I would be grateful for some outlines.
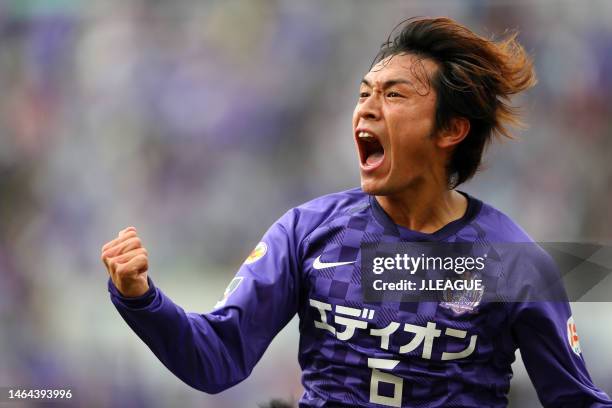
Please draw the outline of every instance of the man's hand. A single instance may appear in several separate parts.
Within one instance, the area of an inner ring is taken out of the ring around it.
[[[105,244],[102,248],[101,260],[105,265],[114,284],[122,295],[126,297],[137,297],[143,295],[149,288],[147,280],[148,260],[148,252],[142,245],[141,241],[134,227],[129,227],[120,231],[117,238]]]

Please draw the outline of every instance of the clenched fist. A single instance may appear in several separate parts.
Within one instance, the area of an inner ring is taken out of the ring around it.
[[[102,248],[101,260],[105,265],[114,284],[122,295],[126,297],[137,297],[143,295],[149,288],[147,280],[148,260],[148,252],[142,245],[141,241],[134,227],[129,227],[120,231],[117,238],[105,244]]]

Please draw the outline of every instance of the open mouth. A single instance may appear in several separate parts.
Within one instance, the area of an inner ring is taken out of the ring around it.
[[[357,130],[356,137],[361,164],[364,169],[371,170],[381,165],[384,158],[384,149],[376,135],[366,130]]]

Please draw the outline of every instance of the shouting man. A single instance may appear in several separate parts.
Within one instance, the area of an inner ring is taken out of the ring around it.
[[[476,174],[485,147],[495,135],[509,137],[508,126],[521,124],[509,98],[532,87],[536,81],[531,60],[513,34],[498,43],[484,38],[448,18],[407,19],[379,51],[370,70],[362,79],[352,121],[362,187],[321,197],[288,211],[268,230],[232,280],[223,298],[209,314],[186,313],[155,286],[148,274],[147,252],[133,227],[127,228],[102,248],[102,259],[108,270],[111,299],[121,316],[169,370],[189,385],[207,393],[218,393],[246,379],[274,337],[298,313],[300,320],[299,360],[304,390],[299,407],[379,406],[460,407],[506,407],[516,348],[520,348],[526,367],[543,405],[553,407],[612,407],[612,401],[592,383],[579,348],[568,302],[481,303],[470,314],[432,302],[365,302],[361,284],[362,246],[383,243],[412,242],[448,243],[459,242],[533,242],[526,233],[502,212],[455,188]],[[547,264],[536,256],[521,261],[535,266]]]

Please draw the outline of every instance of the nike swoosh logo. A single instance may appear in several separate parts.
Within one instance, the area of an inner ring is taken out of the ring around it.
[[[314,261],[312,265],[314,269],[318,270],[328,268],[352,264],[356,262],[356,261],[334,262],[327,263],[320,260],[321,256],[320,254]]]

